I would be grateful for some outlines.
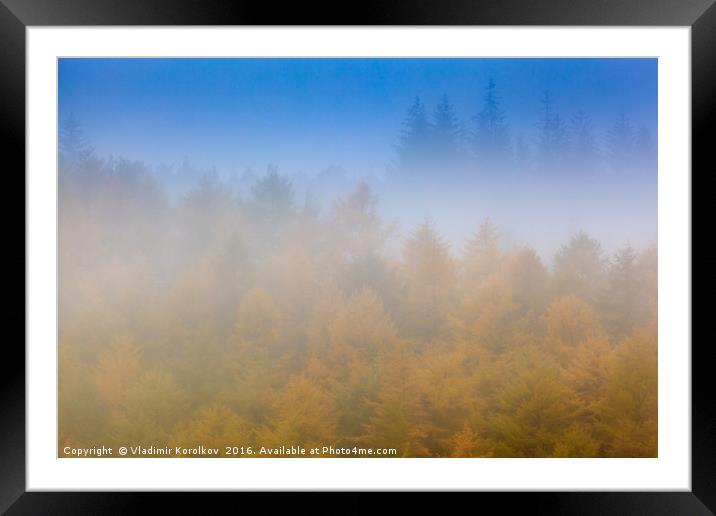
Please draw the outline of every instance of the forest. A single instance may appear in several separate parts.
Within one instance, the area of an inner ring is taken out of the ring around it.
[[[576,232],[547,258],[528,245],[505,245],[502,227],[489,217],[475,220],[464,214],[473,230],[464,242],[451,242],[431,219],[413,221],[405,231],[380,215],[386,194],[369,181],[359,181],[320,204],[307,195],[302,199],[291,176],[271,167],[241,188],[216,173],[198,173],[177,196],[149,164],[120,157],[97,157],[75,120],[61,126],[59,183],[59,456],[66,447],[123,446],[356,447],[395,448],[399,457],[657,457],[657,243],[636,249],[627,243],[611,253],[585,231]],[[438,170],[462,174],[477,159],[484,170],[499,170],[508,160],[511,168],[575,167],[576,160],[597,168],[649,170],[656,166],[654,152],[636,152],[638,145],[651,146],[647,133],[634,131],[621,113],[603,160],[586,158],[601,152],[583,114],[569,128],[554,113],[546,96],[539,143],[531,153],[519,139],[509,137],[490,81],[467,153],[463,147],[460,126],[445,97],[431,120],[419,99],[408,112],[390,179],[399,182]]]

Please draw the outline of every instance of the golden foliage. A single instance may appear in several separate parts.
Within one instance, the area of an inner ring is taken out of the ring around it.
[[[657,453],[656,249],[639,253],[627,247],[606,261],[596,240],[579,233],[556,254],[553,272],[533,248],[500,249],[498,230],[488,221],[483,223],[459,260],[433,225],[425,222],[407,237],[401,250],[388,251],[392,227],[381,222],[374,193],[364,184],[321,216],[307,204],[302,211],[294,202],[290,185],[274,172],[256,187],[253,199],[233,198],[218,181],[207,181],[173,207],[144,189],[141,181],[122,190],[124,201],[111,198],[112,188],[93,198],[94,204],[78,202],[87,194],[63,186],[63,195],[70,196],[62,211],[59,407],[59,442],[80,446],[107,444],[206,446],[365,446],[396,449],[398,457],[654,457]],[[130,225],[141,221],[153,227],[137,229],[151,235],[151,245],[139,247]],[[97,198],[121,205],[128,219],[111,218]],[[151,199],[145,219],[127,208]]]
[[[94,372],[95,385],[98,393],[109,406],[117,406],[123,403],[127,390],[136,380],[141,370],[141,352],[129,339],[116,339],[110,346],[108,350],[101,352],[98,356]]]
[[[223,404],[215,403],[201,408],[187,423],[181,424],[170,438],[170,443],[174,446],[183,446],[190,447],[200,445],[211,447],[222,448],[236,443],[247,447],[252,441],[252,432],[248,423],[239,417],[229,408]]]

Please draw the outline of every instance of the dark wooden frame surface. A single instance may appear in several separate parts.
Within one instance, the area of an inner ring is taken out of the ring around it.
[[[426,0],[407,2],[364,0],[354,3],[334,2],[330,4],[298,2],[279,4],[241,0],[0,0],[0,138],[4,159],[5,202],[1,204],[3,226],[23,247],[10,246],[10,238],[5,239],[6,285],[21,281],[19,274],[12,274],[25,263],[25,227],[17,223],[19,209],[24,211],[25,182],[19,171],[25,169],[25,32],[27,26],[99,25],[440,25],[691,26],[692,113],[692,178],[713,175],[708,127],[716,123],[716,0]],[[519,509],[549,514],[658,514],[695,515],[716,513],[716,407],[709,354],[712,341],[681,342],[692,349],[692,492],[486,493],[461,494],[476,511],[496,503],[502,512]],[[0,367],[0,512],[11,514],[126,514],[145,509],[148,502],[160,501],[162,509],[192,512],[199,508],[207,511],[206,499],[187,493],[51,493],[25,492],[25,308],[7,291],[5,314],[7,327],[22,326],[19,338],[5,338]],[[322,512],[369,512],[375,509],[375,495],[350,494],[350,500],[330,501],[315,493],[301,496]],[[236,494],[225,493],[218,495],[232,505]],[[425,496],[416,493],[412,498],[423,505]],[[249,509],[244,500],[236,510]],[[704,289],[711,283],[706,276]]]

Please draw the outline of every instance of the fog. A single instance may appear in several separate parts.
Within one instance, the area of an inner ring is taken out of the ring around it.
[[[611,122],[596,126],[590,113],[560,114],[548,93],[537,101],[529,135],[514,133],[494,80],[486,81],[475,114],[459,113],[445,95],[429,106],[415,97],[391,123],[394,136],[385,156],[370,158],[383,168],[361,167],[360,140],[326,168],[291,168],[291,152],[267,152],[262,164],[237,161],[231,168],[210,166],[211,156],[186,157],[177,145],[175,162],[143,155],[101,154],[81,119],[69,113],[59,120],[59,266],[60,456],[89,445],[188,446],[232,446],[274,449],[292,445],[395,448],[397,456],[467,457],[530,456],[630,457],[656,455],[657,175],[656,146],[647,123],[630,119],[624,106],[615,105]]]

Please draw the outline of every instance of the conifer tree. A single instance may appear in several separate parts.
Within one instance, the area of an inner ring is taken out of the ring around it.
[[[609,325],[610,334],[620,339],[630,333],[635,323],[641,322],[638,313],[637,298],[639,290],[642,286],[638,272],[637,255],[631,245],[627,245],[616,251],[608,269],[607,286],[605,300],[605,317]]]
[[[496,83],[490,78],[485,90],[483,107],[474,120],[476,125],[475,140],[475,151],[479,165],[484,170],[488,170],[506,163],[510,154],[510,140],[505,119],[505,115],[500,105],[496,91]]]
[[[93,154],[93,149],[88,140],[83,130],[74,114],[70,113],[60,124],[58,142],[59,140],[59,149],[60,169],[63,170],[67,167],[76,167],[87,161]]]
[[[613,171],[619,173],[633,172],[632,169],[635,163],[635,153],[636,145],[634,130],[624,108],[620,107],[617,117],[608,135],[609,159],[610,164]]]
[[[596,304],[600,297],[604,287],[607,263],[604,257],[599,243],[584,232],[581,231],[569,239],[568,244],[562,246],[555,256],[554,263],[554,286],[557,294],[572,294],[589,303]]]
[[[591,118],[584,111],[580,111],[572,118],[571,125],[573,137],[571,149],[572,155],[571,160],[574,173],[593,173],[597,171],[600,159],[599,151],[594,134],[593,124]]]
[[[406,117],[402,124],[403,128],[400,135],[397,149],[399,170],[407,175],[416,174],[421,175],[429,165],[430,147],[432,136],[432,128],[426,112],[426,108],[418,96],[416,97],[408,112]]]
[[[562,166],[567,156],[569,145],[569,139],[566,125],[558,113],[556,112],[551,94],[547,91],[544,95],[541,101],[543,108],[542,116],[538,124],[539,134],[539,155],[542,167],[546,169]]]
[[[445,93],[438,104],[433,116],[432,131],[432,137],[434,152],[433,161],[438,169],[452,168],[458,165],[462,152],[462,127]]]
[[[489,216],[487,217],[472,238],[468,240],[464,253],[464,271],[466,284],[470,287],[476,287],[483,283],[489,276],[497,271],[501,261],[501,255],[499,247],[499,233]]]
[[[424,222],[412,233],[404,245],[402,274],[405,282],[404,303],[405,312],[403,322],[405,331],[420,340],[428,341],[440,335],[446,330],[447,314],[455,299],[456,267],[448,251],[448,245],[436,231],[430,222]]]
[[[617,348],[613,366],[610,370],[605,398],[598,413],[601,428],[605,435],[605,445],[608,455],[615,457],[656,457],[658,452],[657,439],[657,417],[658,413],[657,392],[657,341],[655,332],[648,330],[639,330],[624,340]]]

